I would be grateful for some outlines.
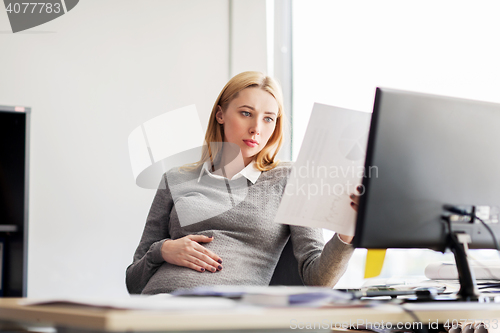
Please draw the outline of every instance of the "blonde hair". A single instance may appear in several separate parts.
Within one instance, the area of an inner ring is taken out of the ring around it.
[[[276,125],[273,133],[269,139],[266,145],[254,158],[256,168],[262,171],[267,171],[273,169],[279,164],[279,160],[275,159],[277,154],[283,143],[285,121],[282,91],[280,85],[272,78],[256,71],[247,71],[234,76],[224,87],[220,93],[213,106],[205,136],[205,145],[203,146],[201,159],[197,162],[183,166],[181,169],[186,170],[194,170],[201,167],[206,161],[210,161],[213,166],[220,156],[224,139],[224,132],[223,125],[219,124],[215,118],[220,106],[224,113],[230,102],[237,97],[239,92],[247,88],[256,87],[261,89],[271,94],[277,102],[278,106],[278,114],[276,118]]]

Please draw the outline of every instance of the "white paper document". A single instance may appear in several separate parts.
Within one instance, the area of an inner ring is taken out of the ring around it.
[[[106,298],[84,297],[37,299],[22,299],[17,303],[24,306],[47,305],[79,305],[111,309],[134,310],[180,311],[235,310],[242,308],[247,309],[256,305],[271,306],[303,306],[314,307],[332,303],[342,303],[347,306],[352,298],[352,294],[325,287],[312,287],[298,286],[294,287],[284,286],[242,286],[218,285],[216,286],[201,286],[189,289],[179,289],[169,294],[159,294],[151,296],[145,295],[133,295],[129,297]]]
[[[198,310],[202,311],[211,310],[227,310],[232,309],[239,304],[235,301],[230,299],[212,297],[198,298],[190,298],[176,297],[169,294],[159,294],[154,296],[138,295],[133,295],[129,297],[106,298],[88,297],[61,298],[35,299],[23,299],[19,301],[20,305],[28,306],[37,305],[55,305],[59,304],[64,305],[72,304],[104,308],[132,310],[159,310],[163,311],[184,310]]]
[[[472,270],[473,270],[475,278],[478,280],[500,280],[500,262],[497,260],[490,260],[486,261],[471,261],[470,264]],[[458,272],[457,267],[455,263],[440,262],[429,264],[425,269],[425,276],[430,279],[437,280],[449,280],[458,279]]]
[[[361,184],[362,176],[377,176],[368,174],[377,171],[372,169],[364,170],[364,165],[371,117],[371,113],[349,110],[316,103],[313,108],[304,139],[297,160],[294,164],[279,208],[275,219],[277,223],[325,228],[346,235],[354,235],[356,212],[351,208],[349,195],[356,192],[356,187]]]
[[[275,306],[293,306],[297,305],[304,306],[319,306],[333,302],[347,302],[352,300],[352,294],[343,292],[326,287],[286,286],[201,286],[190,289],[182,289],[174,291],[172,294],[180,296],[197,296],[224,297],[236,299],[241,299],[242,303],[254,305]]]

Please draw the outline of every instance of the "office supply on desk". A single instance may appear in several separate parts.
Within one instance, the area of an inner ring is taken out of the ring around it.
[[[387,297],[400,297],[409,300],[414,299],[428,291],[433,293],[434,298],[449,299],[456,299],[455,295],[460,291],[460,284],[457,277],[454,279],[426,279],[422,277],[422,279],[415,279],[411,278],[407,280],[398,278],[378,279],[368,279],[359,290],[352,289],[347,291],[352,292],[355,298],[360,298]],[[500,300],[499,294],[500,292],[500,280],[479,280],[477,283],[479,295],[482,301],[490,301],[493,299]]]
[[[458,279],[458,275],[457,264],[450,262],[440,262],[429,264],[425,269],[425,276],[430,279],[439,280],[447,280]],[[500,261],[471,261],[470,265],[472,269],[477,280],[496,280],[500,281]]]
[[[187,310],[192,311],[221,310],[226,310],[234,308],[239,304],[233,300],[224,298],[207,297],[196,299],[181,297],[176,297],[169,294],[160,294],[152,296],[142,295],[134,295],[129,297],[107,298],[86,298],[82,297],[76,298],[55,298],[28,300],[20,300],[19,304],[24,306],[45,305],[53,305],[66,306],[77,305],[97,308],[133,310],[178,311],[183,311]]]
[[[110,309],[135,310],[181,311],[189,310],[191,311],[224,310],[243,308],[254,305],[287,307],[291,306],[318,307],[334,303],[349,306],[352,299],[352,293],[344,293],[330,288],[316,287],[292,287],[278,286],[272,287],[250,286],[203,286],[190,289],[183,289],[177,290],[170,294],[144,295],[133,295],[129,297],[107,298],[86,298],[82,297],[74,298],[53,298],[33,300],[22,300],[18,303],[25,306],[46,305],[72,306],[76,305]],[[352,304],[354,307],[360,304]]]
[[[350,206],[350,194],[355,192],[364,173],[363,166],[370,119],[370,113],[356,111],[315,103],[298,157],[292,168],[275,220],[278,223],[325,228],[346,235],[354,235],[355,212]]]
[[[381,272],[386,254],[386,250],[374,249],[368,249],[366,257],[365,268],[364,278],[366,279],[378,276]]]
[[[450,294],[457,291],[456,283],[449,284],[443,281],[425,280],[412,279],[407,281],[403,279],[402,280],[388,278],[390,279],[368,279],[358,291],[353,291],[355,298],[387,297],[391,297],[393,298],[401,296],[406,299],[411,298],[421,298],[428,294],[431,294],[436,296],[442,294]]]
[[[346,303],[352,299],[352,294],[339,291],[324,287],[306,287],[271,286],[267,287],[259,286],[202,286],[189,289],[180,289],[171,293],[176,296],[217,297],[222,297],[240,300],[245,303],[249,304],[273,306],[291,306],[295,305],[304,306],[318,306],[334,302]]]
[[[494,235],[500,236],[500,226],[497,215],[500,202],[500,157],[497,153],[500,140],[500,105],[490,103],[388,89],[377,88],[370,131],[365,167],[374,166],[378,167],[378,177],[363,177],[363,184],[366,190],[360,201],[354,243],[355,247],[378,248],[426,248],[442,251],[449,247],[454,253],[458,268],[461,287],[457,297],[463,300],[475,300],[478,294],[473,273],[467,261],[468,248],[495,248]],[[456,212],[472,212],[467,217]]]

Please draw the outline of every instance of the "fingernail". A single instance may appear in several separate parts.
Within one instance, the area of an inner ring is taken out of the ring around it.
[[[204,272],[206,270],[203,268],[201,268],[201,272]]]
[[[220,263],[221,265],[222,261],[221,259],[220,259],[218,259],[218,263]]]
[[[216,269],[212,267],[211,270],[213,272],[217,271],[216,270]]]
[[[220,266],[219,264],[218,269],[221,270],[222,268],[221,264]]]
[[[360,191],[364,188],[360,185],[358,187],[357,185],[357,190]]]
[[[354,202],[351,202],[350,205],[353,206],[354,204]]]
[[[213,236],[209,236],[208,238],[213,238]]]

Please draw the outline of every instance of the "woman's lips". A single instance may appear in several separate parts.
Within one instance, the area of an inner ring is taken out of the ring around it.
[[[255,141],[251,140],[243,140],[249,147],[253,147],[252,148],[257,146],[259,144]]]

